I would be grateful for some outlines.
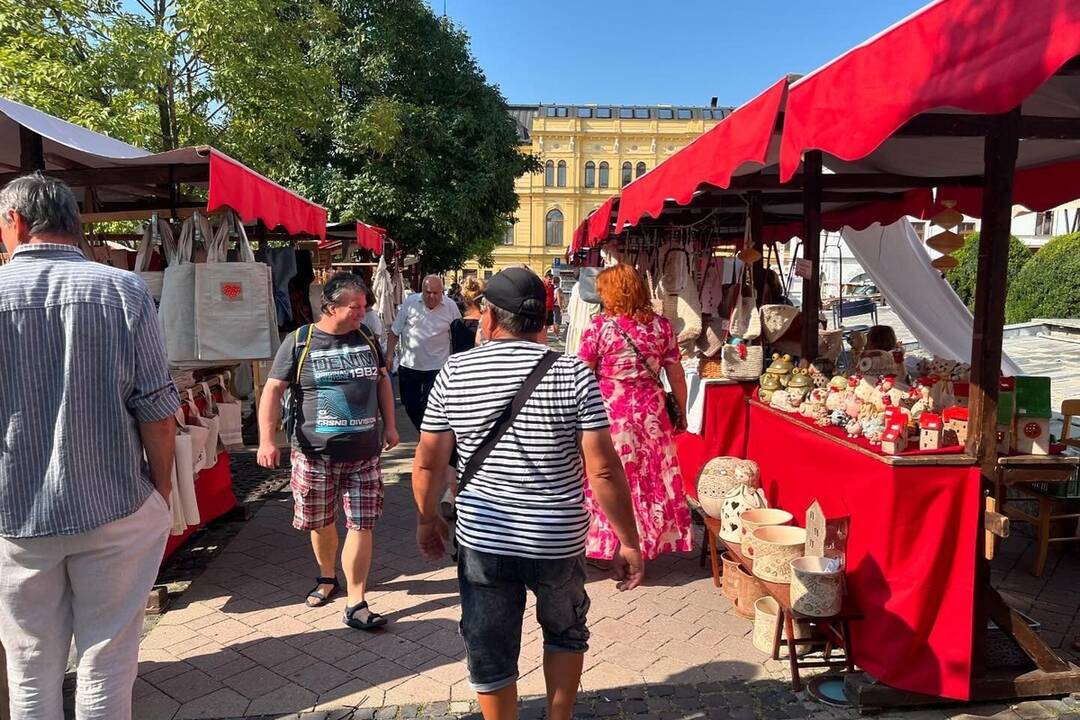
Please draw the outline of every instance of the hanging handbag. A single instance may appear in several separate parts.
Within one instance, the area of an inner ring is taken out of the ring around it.
[[[673,428],[680,429],[685,428],[685,417],[674,393],[667,391],[657,371],[652,368],[648,360],[627,333],[618,325],[616,321],[609,317],[607,321],[623,338],[664,394],[665,409]]]
[[[219,439],[222,446],[227,450],[243,447],[242,422],[242,410],[241,403],[231,393],[228,386],[231,374],[227,372],[218,377],[221,394],[221,400],[216,403],[217,414],[219,422]]]
[[[602,268],[594,267],[588,267],[579,269],[578,282],[580,299],[584,302],[592,304],[600,304],[600,298],[596,283],[598,274],[602,271]]]
[[[174,491],[176,493],[174,502],[179,506],[181,517],[185,526],[197,526],[200,522],[200,518],[195,487],[193,464],[193,438],[181,421],[182,417],[178,412],[174,468],[176,480]]]
[[[195,283],[195,266],[191,261],[193,246],[210,227],[197,211],[184,222],[174,252],[165,251],[167,266],[162,274],[159,315],[166,346],[167,357],[170,365],[191,364],[198,367],[196,350],[194,311]]]
[[[749,266],[744,265],[740,283],[739,294],[734,304],[728,326],[728,334],[732,337],[748,340],[757,339],[761,334],[761,316],[757,304],[756,292],[752,280]]]
[[[763,327],[763,333],[766,341],[770,343],[776,342],[786,334],[800,313],[799,309],[791,305],[779,304],[770,304],[761,306],[761,323]]]
[[[218,457],[219,422],[216,416],[213,398],[207,385],[203,382],[202,386],[206,397],[206,415],[202,414],[195,401],[192,391],[188,390],[189,405],[193,414],[188,425],[199,425],[208,431],[205,440],[205,450],[206,454],[203,469],[209,469],[216,465]]]

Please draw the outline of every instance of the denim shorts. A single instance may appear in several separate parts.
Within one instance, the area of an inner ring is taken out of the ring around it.
[[[483,553],[463,546],[459,548],[458,569],[462,615],[460,629],[465,645],[471,686],[476,692],[487,693],[495,692],[516,682],[527,590],[531,590],[536,596],[537,619],[543,631],[545,652],[585,653],[588,648],[589,633],[586,622],[590,602],[585,590],[586,575],[583,555],[563,559],[543,560]]]

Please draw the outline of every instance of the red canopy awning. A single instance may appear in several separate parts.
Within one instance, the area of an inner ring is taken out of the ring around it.
[[[367,224],[357,221],[356,234],[358,245],[362,248],[368,249],[378,256],[383,254],[384,241],[387,235],[387,231],[383,228]]]
[[[1046,82],[1065,63],[1080,53],[1080,4],[1072,0],[938,0],[795,83],[788,94],[780,156],[781,180],[788,181],[797,172],[804,152],[817,149],[845,161],[858,161],[873,153],[909,120],[929,110],[991,114],[1006,112],[1024,103],[1024,114],[1077,117],[1076,78],[1062,77]],[[923,155],[905,155],[900,138],[889,153],[876,158],[877,171],[900,173],[907,167],[917,168],[920,174],[955,174],[961,167],[952,160],[980,163],[966,170],[981,170],[981,138],[934,138],[938,150],[929,149],[924,138],[906,138],[906,143],[922,143]],[[1061,160],[1060,141],[1023,143],[1018,167],[1030,167]]]
[[[693,142],[624,188],[621,193],[616,228],[618,234],[627,224],[634,225],[645,215],[655,218],[662,213],[665,201],[672,200],[681,205],[689,203],[702,184],[724,188],[729,187],[733,176],[758,170],[768,162],[768,155],[777,120],[787,87],[787,79],[782,79],[758,96],[741,106]]]
[[[235,211],[246,224],[261,221],[269,228],[283,227],[287,232],[294,235],[305,234],[325,239],[327,219],[326,209],[307,200],[264,177],[218,150],[210,149],[209,193],[207,211],[212,212],[225,206]]]

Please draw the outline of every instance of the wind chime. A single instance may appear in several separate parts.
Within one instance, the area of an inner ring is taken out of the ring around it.
[[[950,254],[963,247],[964,238],[951,230],[963,221],[963,214],[955,209],[955,200],[946,200],[941,203],[945,208],[931,219],[932,224],[944,230],[926,240],[926,246],[942,254],[931,262],[932,266],[942,272],[958,266],[960,262]]]

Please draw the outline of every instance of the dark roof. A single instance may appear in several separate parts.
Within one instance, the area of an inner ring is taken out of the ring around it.
[[[599,105],[595,104],[571,105],[546,103],[542,104],[511,104],[506,107],[517,123],[519,139],[523,141],[530,140],[531,123],[533,118],[539,116],[573,118],[608,118],[677,120],[694,119],[721,120],[733,111],[733,107],[714,107],[679,105]]]
[[[527,141],[531,139],[530,134],[532,118],[538,114],[540,109],[540,105],[512,105],[507,106],[509,112],[516,122],[519,140],[522,141]]]

